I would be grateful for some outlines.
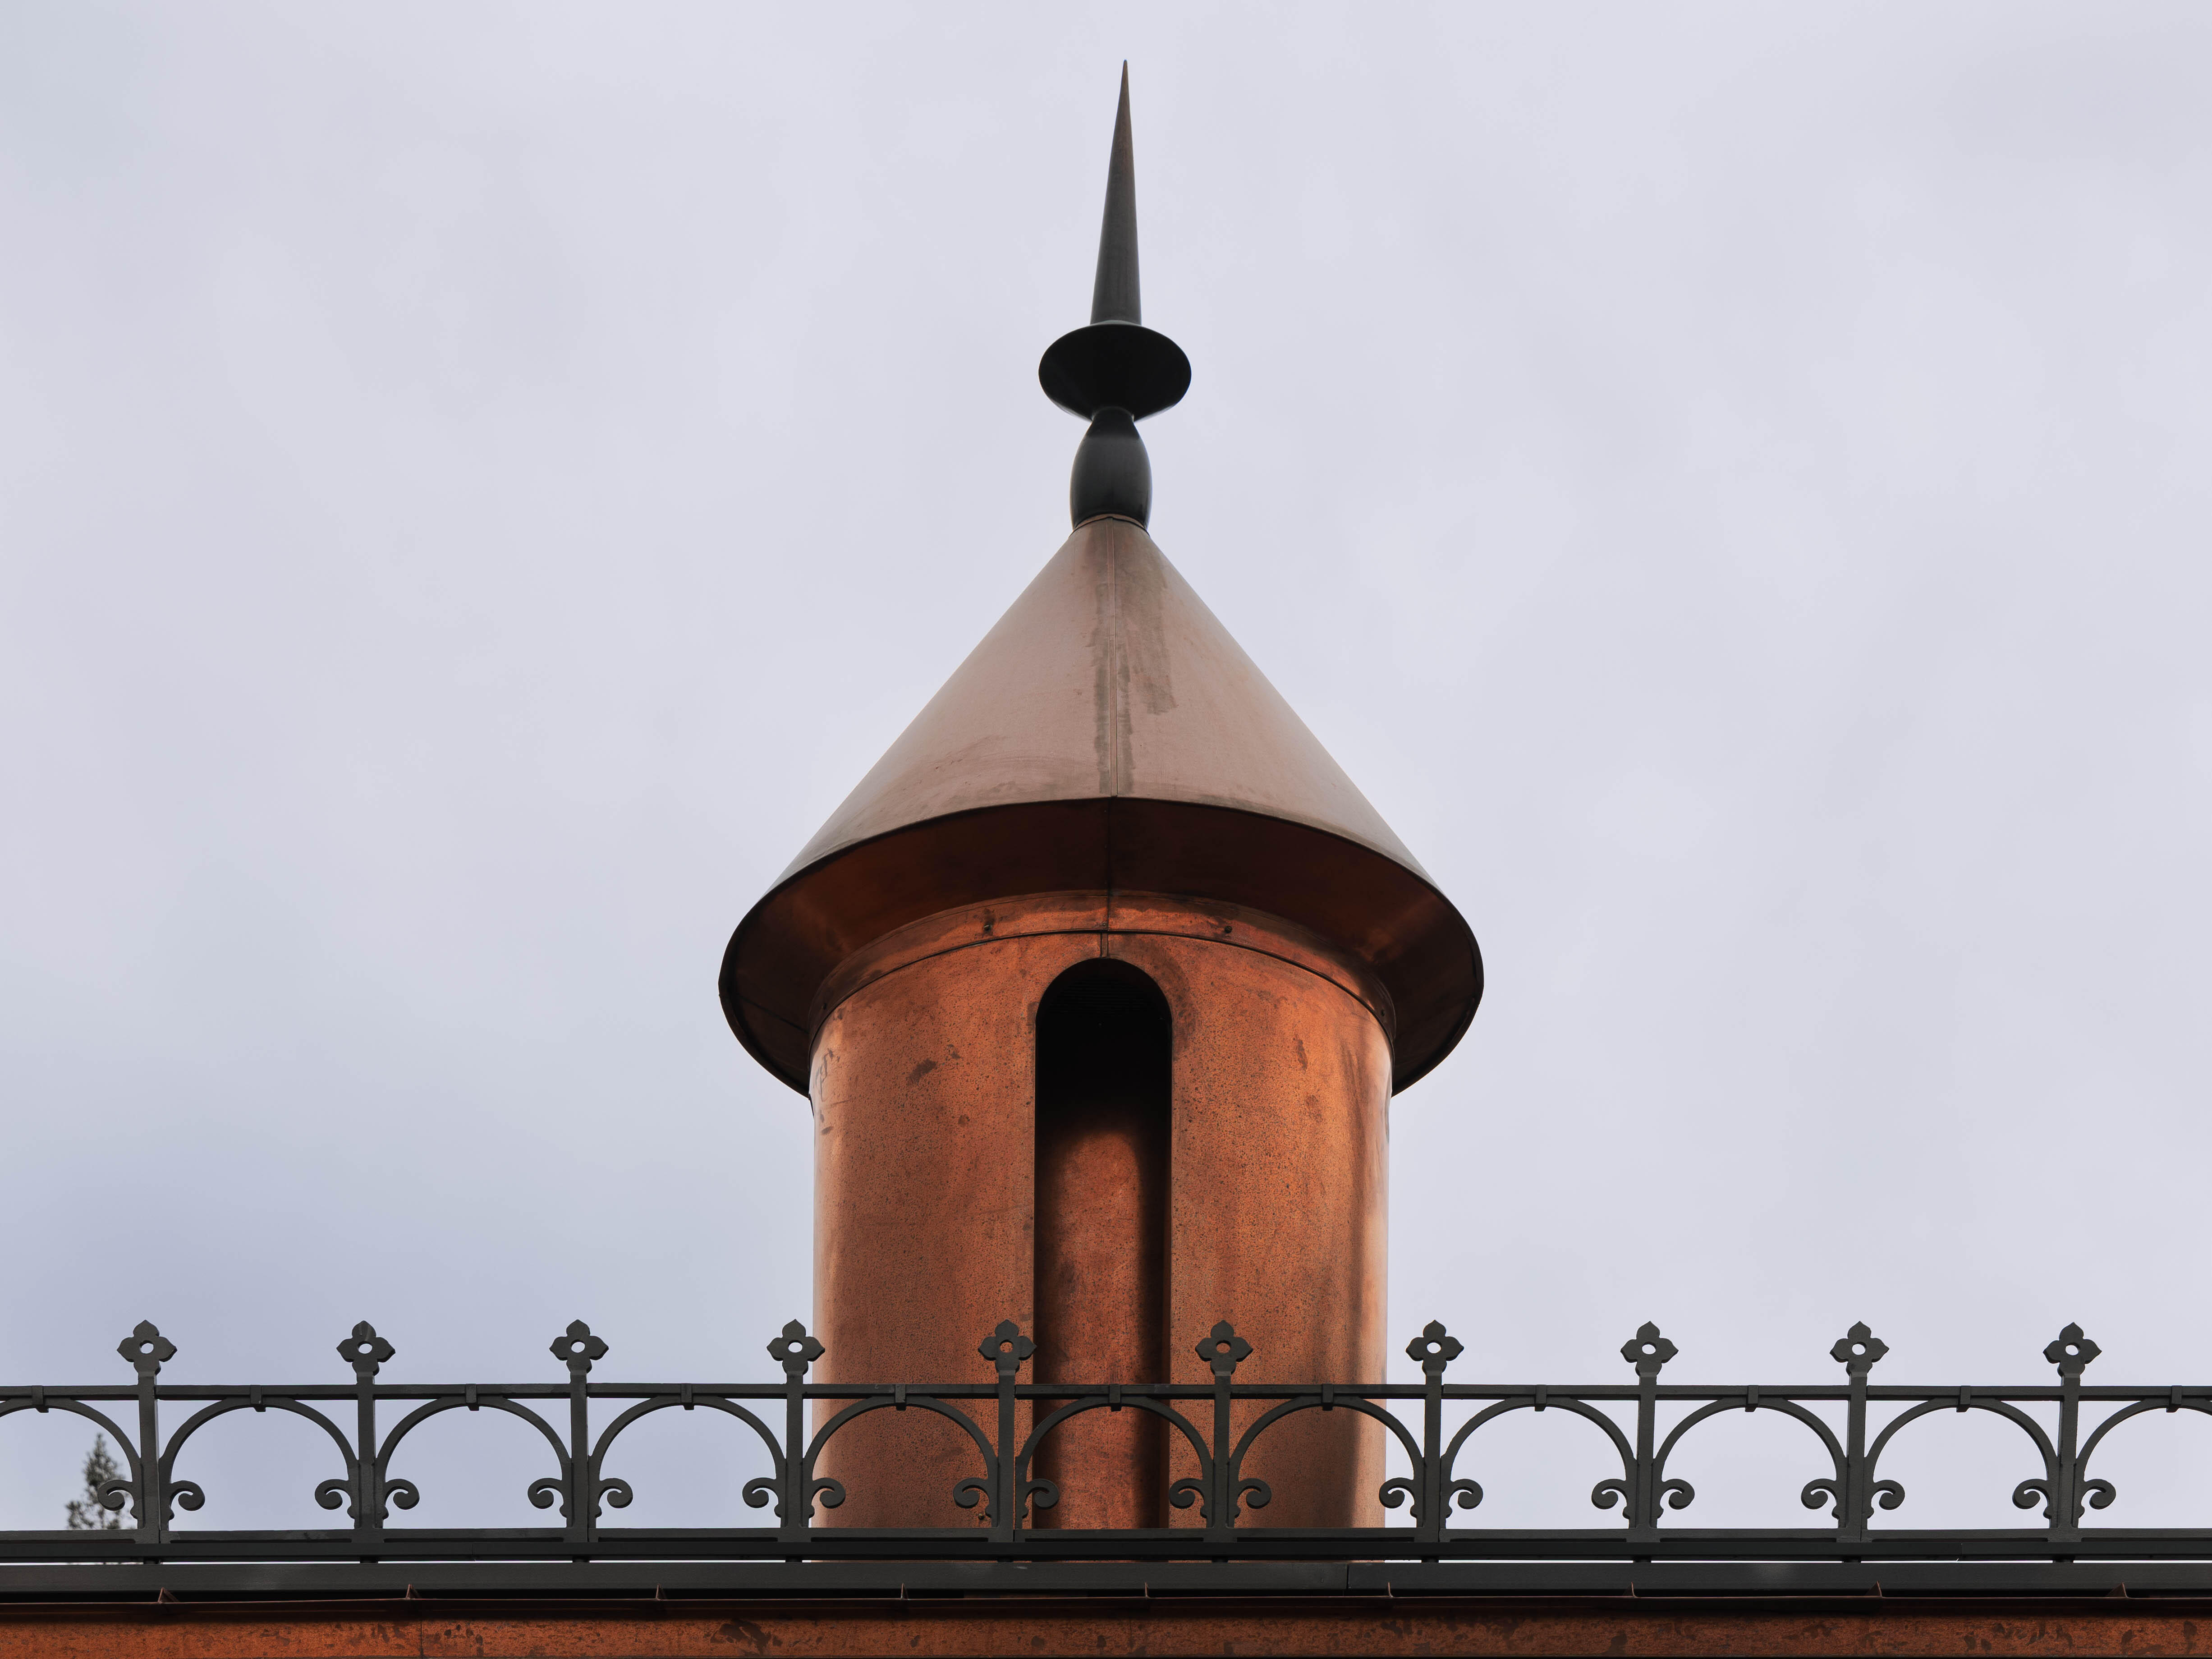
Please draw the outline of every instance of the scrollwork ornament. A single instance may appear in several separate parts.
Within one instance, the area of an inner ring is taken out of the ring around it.
[[[757,1509],[763,1507],[780,1498],[781,1482],[774,1477],[761,1476],[747,1480],[741,1492],[743,1501],[750,1507]],[[783,1518],[783,1504],[779,1501],[775,1502],[775,1516],[780,1520]]]
[[[1806,1484],[1800,1495],[1802,1504],[1808,1510],[1819,1509],[1824,1502],[1832,1503],[1832,1515],[1840,1524],[1847,1522],[1844,1483],[1837,1476],[1817,1477]],[[1884,1510],[1894,1510],[1902,1504],[1906,1493],[1900,1483],[1891,1479],[1876,1481],[1868,1489],[1869,1499]]]
[[[2076,1496],[2069,1524],[2079,1524],[2086,1509],[2105,1510],[2115,1501],[2118,1491],[2111,1481],[2094,1478],[2082,1484]],[[2057,1505],[2051,1496],[2051,1486],[2045,1479],[2037,1478],[2021,1481],[2015,1488],[2011,1498],[2015,1507],[2023,1510],[2033,1509],[2039,1498],[2043,1502],[2045,1520],[2057,1523]]]
[[[781,1498],[781,1483],[776,1476],[759,1476],[747,1481],[740,1492],[746,1505],[757,1509],[774,1503],[774,1514],[780,1522],[787,1519],[786,1506]],[[838,1509],[846,1500],[847,1492],[841,1481],[830,1477],[818,1477],[810,1482],[806,1493],[811,1504],[817,1499],[824,1509]]]
[[[1176,1481],[1169,1492],[1169,1500],[1171,1505],[1179,1510],[1188,1510],[1194,1503],[1199,1506],[1200,1520],[1212,1522],[1212,1516],[1205,1483],[1200,1478],[1185,1477]]]
[[[995,1506],[990,1504],[991,1486],[988,1479],[969,1476],[958,1482],[954,1489],[953,1502],[963,1509],[973,1510],[979,1503],[986,1504],[986,1518],[996,1521]]]
[[[565,1519],[569,1518],[569,1506],[566,1499],[566,1482],[562,1477],[542,1477],[531,1483],[526,1494],[529,1502],[535,1507],[542,1510],[550,1508],[558,1502],[562,1516]]]
[[[1407,1477],[1394,1477],[1378,1488],[1378,1499],[1384,1508],[1394,1510],[1411,1501],[1410,1518],[1417,1522],[1425,1518],[1416,1485]],[[1462,1478],[1453,1480],[1441,1496],[1447,1516],[1455,1509],[1474,1510],[1484,1500],[1485,1493],[1479,1483],[1471,1479]]]
[[[1019,1496],[1020,1504],[1026,1510],[1032,1507],[1039,1511],[1056,1507],[1060,1498],[1060,1489],[1057,1482],[1048,1478],[1040,1478],[1024,1481]]]

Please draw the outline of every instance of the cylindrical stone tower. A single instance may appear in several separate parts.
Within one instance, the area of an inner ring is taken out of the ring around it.
[[[1091,325],[1056,342],[1039,371],[1048,394],[1092,422],[1075,465],[1073,536],[738,927],[721,970],[722,1004],[748,1051],[811,1101],[816,1143],[815,1333],[827,1347],[815,1376],[840,1382],[988,1381],[976,1344],[1008,1317],[1034,1336],[1036,1382],[1206,1382],[1194,1344],[1223,1318],[1254,1346],[1239,1381],[1374,1382],[1382,1377],[1389,1098],[1442,1060],[1468,1026],[1481,993],[1481,961],[1466,922],[1149,538],[1150,467],[1133,422],[1181,398],[1190,372],[1180,349],[1139,322],[1132,160],[1125,71]],[[942,1418],[883,1412],[840,1431],[818,1472],[843,1480],[848,1499],[823,1520],[867,1527],[955,1524],[955,1486],[976,1472],[973,1445]],[[1145,1527],[1184,1522],[1165,1493],[1191,1467],[1140,1413],[1092,1413],[1047,1437],[1036,1467],[1063,1494],[1033,1525]],[[1267,1431],[1247,1473],[1272,1480],[1275,1499],[1248,1523],[1335,1527],[1378,1522],[1382,1450],[1377,1425],[1351,1413],[1306,1413]]]

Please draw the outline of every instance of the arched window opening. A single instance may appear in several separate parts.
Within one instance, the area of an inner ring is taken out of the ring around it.
[[[1150,977],[1127,963],[1100,958],[1066,970],[1048,988],[1037,1012],[1034,1270],[1037,1382],[1154,1383],[1167,1381],[1168,1190],[1171,1109],[1171,1026],[1167,1000]],[[1060,1504],[1034,1515],[1032,1525],[1136,1527],[1164,1525],[1165,1443],[1160,1420],[1146,1412],[1090,1413],[1056,1429],[1040,1447],[1036,1473],[1060,1486]]]

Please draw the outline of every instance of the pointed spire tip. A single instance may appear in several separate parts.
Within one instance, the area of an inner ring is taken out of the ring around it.
[[[1115,321],[1141,323],[1141,312],[1132,135],[1127,66],[1125,60],[1112,143],[1092,304],[1091,323]]]

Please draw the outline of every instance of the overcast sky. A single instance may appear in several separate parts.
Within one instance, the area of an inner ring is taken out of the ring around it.
[[[0,3],[0,1371],[9,1382],[127,1381],[114,1342],[145,1316],[174,1337],[180,1381],[344,1381],[332,1344],[369,1317],[410,1380],[557,1378],[546,1341],[579,1316],[610,1339],[609,1376],[757,1378],[769,1334],[811,1304],[808,1115],[729,1036],[714,981],[732,925],[1062,539],[1075,423],[1036,390],[1038,352],[1086,315],[1115,76],[1131,60],[1146,316],[1194,360],[1188,401],[1149,423],[1158,541],[1473,922],[1489,969],[1487,1000],[1455,1056],[1393,1104],[1392,1342],[1442,1317],[1487,1376],[1610,1382],[1639,1322],[1663,1324],[1682,1380],[1826,1381],[1833,1338],[1863,1318],[1892,1345],[1887,1381],[2033,1381],[2068,1319],[2105,1346],[2092,1381],[2204,1381],[2212,760],[2207,450],[2212,450],[2212,14],[2185,5],[1785,7],[156,7]],[[2026,1447],[1943,1416],[1899,1522],[2001,1521]],[[2112,1443],[2116,1525],[2178,1520],[2212,1468],[2212,1425],[2154,1417]],[[0,1426],[0,1524],[46,1524],[70,1486],[76,1428],[18,1417]],[[1701,1522],[1765,1469],[1748,1519],[1790,1521],[1811,1453],[1762,1417],[1699,1478]],[[241,1490],[304,1520],[317,1458],[272,1485],[245,1418],[209,1455],[207,1524],[245,1524]],[[1547,1495],[1492,1475],[1485,1516],[1594,1522],[1583,1443]],[[531,1518],[525,1455],[485,1519]]]

